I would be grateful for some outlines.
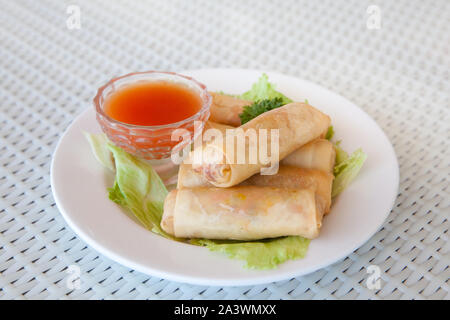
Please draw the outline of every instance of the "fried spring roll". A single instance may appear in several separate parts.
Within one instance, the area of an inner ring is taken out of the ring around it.
[[[168,233],[168,234],[175,235],[174,228],[174,219],[175,205],[178,191],[179,190],[175,189],[171,191],[170,191],[168,195],[166,197],[164,202],[163,215],[161,222],[161,227],[164,231]]]
[[[304,145],[293,152],[280,161],[280,164],[287,165],[309,169],[314,169],[321,170],[326,172],[333,173],[333,169],[334,167],[336,154],[335,149],[332,143],[326,139],[318,138]],[[231,126],[217,123],[211,121],[207,121],[204,126],[204,130],[211,129],[217,129],[221,131],[225,134],[227,129],[231,129],[236,128]]]
[[[279,129],[279,160],[284,158],[295,150],[307,143],[321,136],[328,128],[330,124],[330,118],[310,105],[302,103],[291,103],[284,106],[264,113],[253,119],[240,127],[245,132],[248,130],[254,130],[259,137],[260,132],[259,129]],[[202,151],[202,157],[203,161],[199,164],[194,163],[193,168],[212,184],[218,187],[230,187],[238,184],[267,166],[258,159],[256,163],[238,164],[227,152],[226,143],[219,145],[214,142],[205,145]],[[274,150],[271,145],[272,144],[270,132],[268,133],[267,150]],[[246,139],[245,152],[249,152],[250,144]]]
[[[301,236],[312,239],[318,236],[322,221],[323,210],[316,200],[315,193],[312,189],[295,190],[282,188],[247,186],[241,186],[230,188],[197,188],[173,190],[166,199],[161,226],[165,232],[181,238],[195,238],[245,240],[254,240],[284,236]]]
[[[209,120],[205,122],[204,130],[211,129],[217,129],[223,132],[224,133],[226,133],[226,129],[231,129],[235,128],[235,127],[228,125],[215,122]]]
[[[264,175],[256,174],[239,184],[239,186],[243,185],[248,186],[248,185],[280,188],[297,189],[312,188],[316,193],[318,200],[321,201],[325,215],[330,211],[331,203],[331,197],[332,183],[334,176],[329,173],[314,169],[307,169],[290,166],[280,166],[278,173],[274,175]],[[190,165],[181,164],[178,175],[178,189],[185,188],[208,187],[214,187],[205,178],[194,171]]]
[[[183,188],[206,187],[215,187],[209,183],[207,179],[200,174],[196,172],[192,169],[192,165],[183,163],[179,165],[178,177],[177,188],[179,189]]]
[[[241,125],[241,121],[238,115],[243,112],[243,107],[246,106],[252,105],[253,101],[243,100],[235,97],[212,92],[208,92],[211,94],[213,100],[210,109],[210,116],[209,120],[218,123],[233,126],[237,126]]]
[[[272,175],[266,175],[256,174],[251,177],[240,184],[241,185],[269,186],[278,188],[297,189],[305,189],[309,188],[315,191],[317,198],[317,200],[321,202],[325,215],[330,211],[331,203],[331,198],[332,184],[334,177],[332,174],[320,170],[312,169],[307,169],[290,166],[280,166],[278,174]]]
[[[316,139],[296,150],[290,154],[279,163],[282,165],[287,165],[309,169],[314,169],[321,170],[328,173],[332,174],[335,162],[336,153],[333,144],[329,141],[325,139]]]

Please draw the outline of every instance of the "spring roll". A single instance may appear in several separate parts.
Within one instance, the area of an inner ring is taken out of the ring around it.
[[[224,135],[226,133],[226,129],[232,129],[236,127],[222,124],[208,120],[204,123],[203,129],[203,133],[210,129],[217,129],[221,131]],[[197,139],[201,142],[204,136],[200,135],[195,139]]]
[[[178,191],[177,189],[173,189],[173,190],[169,192],[165,199],[164,203],[163,212],[163,216],[160,224],[162,229],[169,234],[174,235],[174,217],[175,205]]]
[[[319,137],[328,129],[330,122],[330,118],[310,105],[302,103],[291,103],[279,108],[263,113],[240,127],[245,132],[254,130],[259,139],[260,132],[259,129],[279,129],[278,152],[278,160],[283,159],[295,150],[307,143]],[[213,185],[219,187],[230,187],[238,184],[259,171],[263,168],[268,166],[267,163],[263,163],[259,157],[255,163],[250,163],[240,164],[229,154],[225,142],[221,145],[214,141],[205,145],[202,150],[202,162],[193,164],[193,169],[200,173]],[[251,148],[258,148],[258,145],[252,145],[247,138],[245,144],[245,152],[249,153]],[[271,134],[267,133],[267,150],[273,150],[277,148],[272,147]],[[238,153],[234,150],[234,154]]]
[[[280,166],[278,174],[272,175],[266,175],[256,174],[241,183],[240,185],[269,186],[278,188],[297,189],[305,189],[309,188],[315,191],[318,201],[320,201],[324,210],[324,214],[326,214],[330,211],[331,203],[331,198],[332,184],[334,177],[332,174],[314,169],[307,169],[290,166]]]
[[[333,144],[329,141],[322,138],[318,138],[306,144],[294,151],[281,161],[280,164],[281,164],[309,169],[314,169],[321,170],[326,172],[333,173],[333,170],[335,162],[336,153]],[[225,134],[227,129],[233,129],[235,127],[210,121],[207,121],[204,126],[204,130],[211,129],[217,129]]]
[[[331,200],[332,182],[335,177],[331,174],[320,170],[312,169],[307,169],[291,166],[282,165],[279,169],[278,173],[274,175],[262,175],[258,173],[240,183],[238,186],[248,185],[280,188],[297,189],[312,188],[315,192],[318,199],[322,204],[325,214],[329,213],[331,205]],[[214,187],[203,176],[195,172],[189,164],[181,164],[178,175],[178,183],[177,188]]]
[[[200,174],[194,171],[191,164],[182,163],[179,167],[178,176],[177,188],[179,189],[183,188],[206,187],[215,187],[209,183],[207,179]]]
[[[254,240],[293,235],[312,239],[318,236],[322,221],[323,210],[316,201],[315,192],[311,189],[296,190],[267,187],[244,186],[229,188],[198,188],[173,190],[166,199],[161,226],[165,232],[181,238],[196,238],[242,240]]]
[[[235,97],[212,92],[210,92],[213,100],[210,109],[210,116],[209,120],[215,122],[222,124],[233,126],[241,126],[241,121],[238,115],[243,112],[243,107],[251,105],[254,102],[250,101],[241,99]]]
[[[316,139],[296,150],[290,154],[279,163],[282,165],[286,165],[304,168],[307,169],[314,169],[321,170],[328,173],[332,174],[335,162],[336,153],[333,144],[329,141],[325,139]]]
[[[231,129],[236,128],[232,126],[219,123],[208,120],[209,121],[206,121],[204,128],[204,130],[211,129],[217,129],[224,133],[226,132],[226,129]]]

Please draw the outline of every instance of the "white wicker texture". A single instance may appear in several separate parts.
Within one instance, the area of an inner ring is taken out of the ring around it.
[[[424,1],[390,0],[365,1],[353,0],[288,1],[194,0],[188,1],[62,0],[0,0],[0,204],[0,299],[129,299],[382,299],[449,299],[449,247],[448,240],[450,197],[449,183],[450,169],[449,85],[450,55],[450,2],[445,0]],[[100,255],[80,240],[66,224],[56,208],[51,193],[49,174],[51,156],[59,137],[74,117],[91,104],[96,88],[114,76],[132,71],[153,69],[178,71],[204,67],[235,67],[273,70],[308,79],[339,93],[359,105],[375,119],[392,141],[400,163],[401,177],[399,195],[394,208],[381,230],[364,245],[342,261],[309,275],[281,282],[261,286],[229,288],[195,286],[166,281],[130,270]],[[76,5],[80,7],[81,29],[70,30],[66,25],[68,5]],[[369,289],[366,284],[368,265],[377,265],[381,271],[381,289]],[[381,29],[367,29],[367,9],[372,3],[380,8]],[[71,264],[80,267],[81,287],[73,289],[67,286],[68,268]]]

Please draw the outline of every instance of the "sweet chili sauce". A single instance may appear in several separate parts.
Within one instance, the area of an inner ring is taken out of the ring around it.
[[[202,105],[201,98],[193,91],[183,85],[167,81],[153,81],[151,82],[144,82],[128,85],[111,94],[105,102],[104,111],[110,117],[121,122],[128,124],[144,126],[151,126],[171,124],[191,117],[199,111]]]

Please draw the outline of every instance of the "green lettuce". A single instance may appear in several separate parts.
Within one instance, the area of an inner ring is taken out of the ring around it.
[[[364,163],[367,157],[367,155],[361,150],[363,149],[358,149],[350,155],[339,146],[339,142],[335,144],[336,154],[336,160],[334,170],[334,174],[335,178],[333,182],[332,189],[332,197],[335,197],[341,193],[355,178],[358,174]]]
[[[336,158],[335,163],[335,169],[349,157],[348,153],[340,147],[340,145],[341,141],[339,141],[335,143]],[[338,173],[338,170],[333,170],[335,171],[334,174]]]
[[[113,156],[111,150],[107,146],[109,141],[105,134],[91,134],[83,131],[84,136],[88,141],[91,147],[92,152],[99,163],[106,168],[112,171],[115,171],[115,166]]]
[[[122,149],[113,145],[103,134],[94,134],[84,133],[97,160],[105,167],[115,172],[115,179],[114,186],[108,189],[109,193],[109,199],[113,201],[129,211],[148,229],[167,238],[173,238],[162,230],[160,226],[163,210],[164,200],[168,192],[165,186],[158,175],[150,165],[140,160],[129,154]]]
[[[277,265],[289,260],[298,259],[303,258],[306,254],[309,246],[310,240],[296,236],[287,237],[257,241],[239,242],[199,239],[191,240],[191,243],[204,246],[213,251],[224,253],[230,258],[244,260],[246,268],[255,269],[274,269]]]
[[[330,126],[327,131],[325,138],[325,139],[330,140],[333,138],[334,134],[334,130],[333,126]]]
[[[112,188],[108,188],[108,196],[110,200],[116,203],[121,206],[125,207],[127,206],[127,202],[125,198],[125,197],[121,191],[119,186],[117,182],[115,182],[113,187]],[[150,231],[152,226],[149,227]]]
[[[283,104],[287,104],[293,101],[281,93],[275,90],[275,85],[269,82],[267,74],[263,73],[257,82],[253,84],[251,90],[248,91],[237,97],[247,100],[250,100],[254,102],[257,102],[261,100],[270,99],[280,98]]]
[[[156,233],[169,238],[172,238],[162,230],[160,226],[163,210],[164,200],[168,193],[167,189],[158,175],[150,165],[125,152],[124,150],[109,143],[107,146],[112,153],[114,158],[116,170],[116,174],[114,187],[109,189],[109,198],[124,207],[130,210],[146,228]]]

